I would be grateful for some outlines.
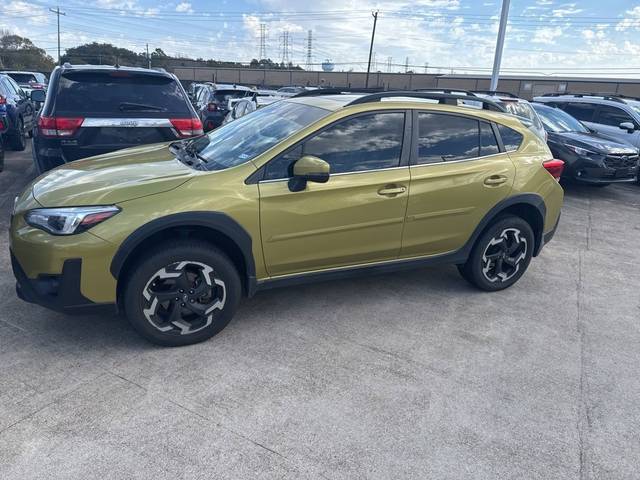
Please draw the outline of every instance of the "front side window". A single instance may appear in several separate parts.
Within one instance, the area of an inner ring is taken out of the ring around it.
[[[602,105],[599,110],[595,122],[601,124],[605,125],[618,127],[622,123],[628,122],[636,124],[631,117],[623,110],[619,108],[610,106]]]
[[[404,131],[404,112],[385,112],[380,113],[361,115],[340,121],[318,134],[304,141],[293,149],[273,160],[267,166],[264,179],[269,180],[289,178],[291,176],[293,163],[306,154],[318,157],[329,163],[331,174],[365,171],[396,167],[400,164]]]
[[[560,108],[561,108],[570,115],[581,121],[585,121],[589,122],[593,121],[596,106],[585,103],[568,103],[566,104],[560,104]]]
[[[420,112],[418,116],[419,123],[418,128],[418,164],[424,164],[471,159],[499,153],[497,142],[490,124],[470,118],[444,114],[426,113]]]

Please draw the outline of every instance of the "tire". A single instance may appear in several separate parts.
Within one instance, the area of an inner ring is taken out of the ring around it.
[[[5,151],[4,149],[3,138],[1,134],[0,137],[0,172],[4,170]]]
[[[516,283],[522,276],[528,267],[532,257],[535,241],[532,229],[528,222],[520,217],[512,215],[505,215],[496,219],[477,240],[466,263],[458,266],[460,274],[470,283],[481,290],[490,291],[497,291],[505,289]]]
[[[8,138],[10,148],[15,151],[24,151],[26,148],[26,144],[27,144],[23,121],[22,119],[18,119],[18,133],[10,136]]]
[[[179,346],[199,343],[212,337],[224,329],[233,317],[241,297],[242,289],[239,275],[233,263],[224,253],[208,243],[196,241],[178,241],[164,243],[137,262],[125,284],[122,295],[125,314],[136,331],[150,342],[163,346]]]

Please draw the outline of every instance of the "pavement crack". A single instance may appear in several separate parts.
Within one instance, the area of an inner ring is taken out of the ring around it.
[[[579,409],[577,423],[579,462],[579,476],[580,480],[589,480],[590,476],[588,470],[588,436],[592,423],[590,408],[588,404],[589,389],[588,380],[585,367],[586,359],[586,345],[587,341],[585,327],[582,316],[583,276],[583,251],[579,251],[578,258],[578,278],[576,304],[577,309],[576,324],[577,329],[580,353],[579,405]]]

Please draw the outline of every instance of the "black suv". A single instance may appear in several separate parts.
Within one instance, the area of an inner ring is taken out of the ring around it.
[[[68,162],[129,147],[174,140],[203,134],[202,125],[189,101],[186,93],[176,77],[162,70],[110,66],[76,65],[67,64],[55,68],[51,75],[45,100],[43,91],[33,90],[32,99],[45,101],[34,133],[33,155],[37,172],[41,173]]]

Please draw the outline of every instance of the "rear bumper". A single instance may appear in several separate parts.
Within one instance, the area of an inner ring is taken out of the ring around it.
[[[16,292],[18,297],[27,302],[37,304],[55,311],[67,313],[84,313],[115,312],[115,305],[95,303],[83,296],[80,289],[81,281],[82,259],[69,259],[65,261],[61,273],[56,275],[40,275],[35,279],[28,278],[15,255],[11,251],[11,262],[14,275],[16,279]]]

